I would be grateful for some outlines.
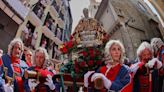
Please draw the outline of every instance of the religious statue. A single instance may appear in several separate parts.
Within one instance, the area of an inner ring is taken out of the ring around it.
[[[88,9],[86,8],[83,9],[84,18],[88,19],[89,17]]]

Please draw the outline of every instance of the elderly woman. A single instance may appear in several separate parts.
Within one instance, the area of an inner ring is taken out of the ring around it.
[[[39,77],[39,83],[36,81],[32,79],[31,80],[29,76],[28,78],[29,78],[27,85],[28,84],[29,87],[31,91],[42,92],[48,92],[55,91],[55,85],[53,84],[52,77],[53,74],[50,72],[48,70],[46,66],[47,62],[49,58],[47,52],[44,48],[40,47],[41,48],[37,48],[34,53],[33,56],[33,63],[32,67],[29,68],[27,72],[34,71],[38,73],[36,74],[40,74]],[[27,76],[25,77],[27,78]]]
[[[7,71],[3,71],[7,74],[5,74],[6,81],[7,79],[6,83],[7,82],[5,86],[5,90],[8,92],[7,90],[11,90],[9,91],[11,92],[12,89],[11,89],[10,85],[15,84],[14,85],[14,92],[24,92],[23,81],[22,76],[23,78],[24,73],[24,69],[27,68],[28,68],[28,67],[24,61],[20,60],[21,56],[23,52],[24,48],[23,48],[24,46],[21,40],[22,39],[16,38],[14,39],[10,42],[10,43],[8,47],[8,54],[3,55],[0,60],[0,62],[3,62],[3,66],[7,68]],[[14,79],[14,82],[11,81],[12,80],[7,80],[9,79],[9,77]],[[10,82],[12,83],[10,84],[9,82]]]
[[[130,77],[128,69],[127,69],[124,64],[123,66],[124,60],[124,56],[125,50],[121,42],[117,40],[111,40],[106,44],[105,48],[105,52],[107,55],[109,59],[109,60],[106,61],[106,65],[101,67],[100,69],[100,73],[93,73],[93,71],[90,71],[84,75],[84,86],[89,88],[90,87],[90,83],[95,82],[97,78],[102,78],[103,84],[105,88],[105,91],[104,89],[100,89],[100,92],[105,92],[112,91],[116,92],[121,91],[123,92],[123,88],[130,82]],[[130,92],[130,90],[128,91]]]
[[[158,87],[159,91],[160,92],[164,92],[164,42],[159,38],[153,38],[151,41],[151,46],[153,47],[154,51],[154,56],[159,59],[162,63],[163,67],[159,70],[159,89]],[[162,87],[163,85],[163,89]]]
[[[140,46],[138,47],[137,52],[137,63],[133,64],[130,68],[134,75],[134,87],[133,92],[158,92],[157,86],[159,86],[156,83],[156,79],[155,77],[159,76],[155,73],[160,67],[161,69],[162,64],[157,58],[153,58],[153,50],[151,46],[148,42],[142,42]]]

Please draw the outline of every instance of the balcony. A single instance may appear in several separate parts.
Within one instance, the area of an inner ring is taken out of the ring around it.
[[[62,10],[59,12],[59,16],[64,22],[64,14]]]
[[[33,10],[33,11],[36,15],[38,18],[42,20],[42,19],[44,16],[44,8],[40,6],[36,6]]]
[[[50,8],[50,12],[53,16],[58,17],[59,15],[57,11],[54,6],[51,6]]]
[[[58,18],[57,22],[58,20],[58,24],[60,28],[64,28],[64,21],[60,18]]]
[[[42,25],[42,21],[38,18],[34,12],[30,12],[29,17],[30,22],[35,26],[39,26]]]
[[[62,0],[55,0],[56,4],[59,6],[61,6],[63,2]]]
[[[52,40],[58,45],[64,44],[63,43],[59,38],[58,40],[57,36],[56,38],[53,32],[49,30],[49,27],[48,29],[45,25],[42,29],[42,31],[46,37],[47,37]]]
[[[61,6],[61,9],[59,13],[59,17],[64,21],[64,18],[66,10],[65,10],[64,6]]]
[[[41,0],[40,2],[45,8],[48,4],[49,6],[52,2],[52,0]]]
[[[8,3],[10,7],[12,7],[15,12],[17,12],[17,15],[18,13],[21,17],[21,18],[25,19],[28,14],[29,10],[24,4],[23,6],[23,3],[19,0],[3,0],[7,3]]]

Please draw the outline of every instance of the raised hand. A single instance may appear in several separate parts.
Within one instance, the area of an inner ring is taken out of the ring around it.
[[[28,79],[28,84],[30,88],[31,91],[35,90],[35,87],[40,83],[35,79]]]
[[[53,84],[52,77],[51,75],[47,75],[46,82],[44,84],[49,86],[50,89],[53,90],[55,89],[55,85]]]

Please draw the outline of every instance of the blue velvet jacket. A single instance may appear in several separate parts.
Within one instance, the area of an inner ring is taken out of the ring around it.
[[[0,58],[2,58],[3,66],[8,68],[7,75],[7,76],[12,77],[13,77],[13,72],[14,72],[11,65],[11,57],[10,56],[6,54],[7,55],[4,55]],[[26,63],[24,61],[20,60],[20,64],[19,64],[21,71],[20,77],[21,76],[22,78],[24,74],[24,70],[28,68],[28,67]],[[18,91],[19,89],[19,88],[16,80],[15,79],[13,85],[14,83],[14,92],[20,92]],[[3,70],[3,69],[1,69],[1,73],[5,72]],[[2,66],[0,67],[2,68]]]

